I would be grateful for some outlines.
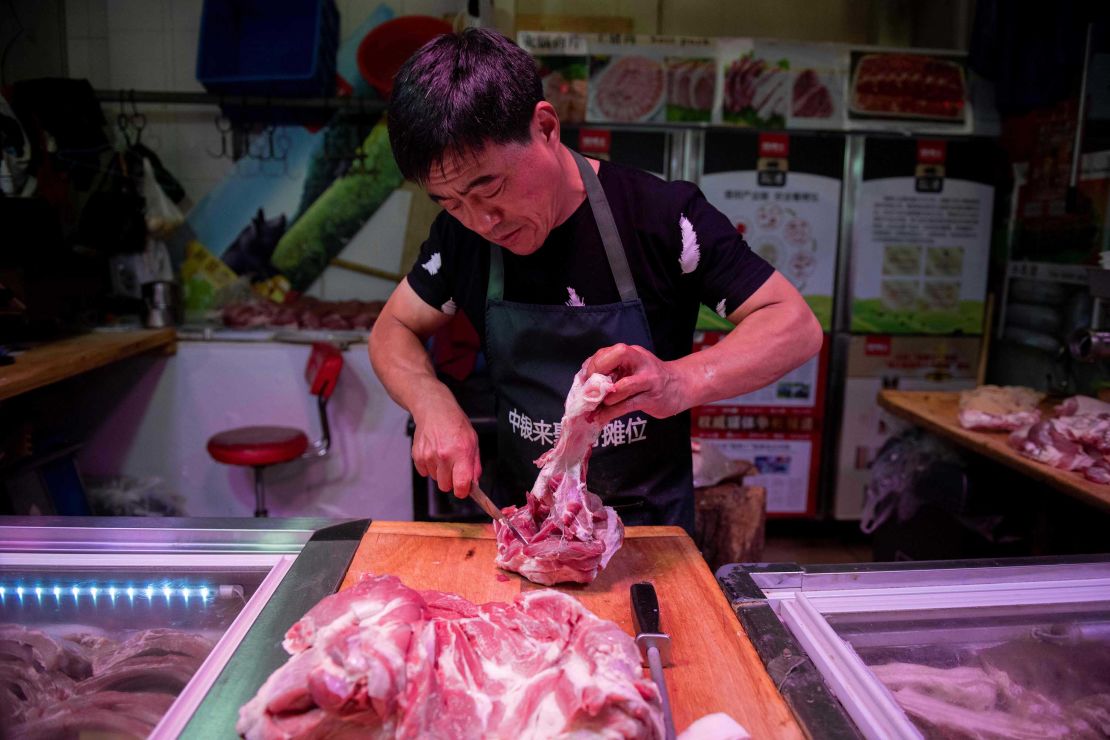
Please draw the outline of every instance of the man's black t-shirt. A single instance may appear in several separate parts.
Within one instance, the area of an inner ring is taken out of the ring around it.
[[[696,185],[680,181],[668,182],[638,170],[602,161],[598,174],[625,249],[633,278],[647,316],[657,356],[669,361],[689,354],[699,305],[704,303],[725,317],[744,302],[770,277],[774,269],[751,250],[725,216],[708,203]],[[597,305],[620,301],[588,199],[565,222],[554,229],[538,251],[523,257],[504,250],[505,300],[533,304]],[[437,217],[407,282],[426,303],[448,314],[461,309],[485,339],[485,308],[489,266],[489,243],[444,211]]]

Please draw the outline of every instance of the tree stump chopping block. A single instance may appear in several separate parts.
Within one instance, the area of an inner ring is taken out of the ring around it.
[[[759,486],[747,486],[734,482],[728,482],[695,489],[695,537],[697,546],[713,571],[726,564],[738,562],[760,562],[764,546],[766,515],[766,489]]]

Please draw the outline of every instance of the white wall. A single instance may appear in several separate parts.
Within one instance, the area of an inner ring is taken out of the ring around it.
[[[303,372],[310,346],[273,343],[179,342],[176,355],[154,361],[129,387],[93,390],[113,397],[113,403],[78,455],[83,474],[161,477],[168,490],[184,496],[189,516],[251,516],[255,508],[251,469],[222,465],[208,455],[205,444],[212,434],[238,426],[275,424],[303,428],[313,440],[320,433],[315,398],[309,395]],[[267,470],[267,497],[270,516],[325,516],[412,520],[410,442],[405,430],[408,415],[389,398],[371,369],[365,345],[354,345],[344,353],[345,367],[328,408],[334,446],[326,458],[277,466]]]

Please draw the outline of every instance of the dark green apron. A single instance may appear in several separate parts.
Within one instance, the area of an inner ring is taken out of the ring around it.
[[[498,457],[493,496],[500,505],[522,504],[539,471],[532,462],[553,445],[572,381],[584,361],[600,349],[621,342],[654,351],[650,329],[629,268],[625,252],[599,179],[585,158],[574,152],[621,302],[595,306],[543,305],[504,301],[504,275],[502,248],[492,244],[486,311],[486,354],[493,382],[498,394]],[[656,419],[640,411],[610,422],[594,448],[588,466],[587,487],[616,509],[626,525],[667,524],[682,526],[692,534],[694,525],[689,415],[685,412],[666,419]]]

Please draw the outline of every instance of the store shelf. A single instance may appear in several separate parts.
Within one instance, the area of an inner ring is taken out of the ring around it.
[[[156,351],[171,355],[176,349],[176,330],[168,329],[138,330],[122,332],[95,332],[39,345],[17,355],[14,365],[0,367],[0,401],[136,355]]]
[[[896,415],[943,437],[967,449],[1005,465],[1071,496],[1110,510],[1110,486],[1092,482],[1079,473],[1057,469],[1022,456],[1008,445],[1006,432],[985,432],[963,429],[957,421],[959,392],[882,390],[877,400],[881,407]],[[1042,411],[1051,415],[1050,404],[1046,403]]]

